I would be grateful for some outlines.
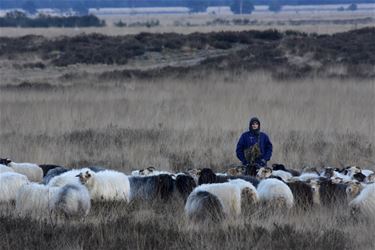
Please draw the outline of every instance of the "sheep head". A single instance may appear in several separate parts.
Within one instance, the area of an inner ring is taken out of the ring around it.
[[[155,167],[152,166],[148,167],[149,168],[139,170],[139,174],[142,175],[148,176],[148,175],[152,174],[155,169]]]
[[[198,182],[199,186],[200,184],[215,183],[216,181],[216,175],[212,170],[208,168],[205,168],[201,170],[199,174]]]
[[[329,178],[333,177],[335,175],[334,172],[336,170],[331,167],[327,167],[324,169],[324,173],[323,175],[324,177]]]
[[[361,184],[358,182],[350,182],[346,189],[347,196],[350,198],[353,198],[358,195],[358,192],[359,194],[362,188]]]
[[[12,162],[10,159],[6,158],[0,158],[0,164],[7,165]]]
[[[256,176],[257,176],[257,178],[261,179],[265,179],[271,176],[272,174],[272,169],[268,167],[263,167],[259,169]]]
[[[190,169],[186,172],[189,172],[187,173],[193,177],[198,177],[200,175],[201,169]]]
[[[85,172],[87,173],[82,173],[82,171],[79,175],[75,176],[78,177],[80,181],[84,186],[92,176],[90,172],[88,171]]]
[[[280,170],[287,171],[286,167],[282,164],[280,164],[274,163],[276,164],[272,164],[272,169],[276,171],[276,170]]]
[[[353,176],[354,174],[361,173],[361,168],[356,166],[350,166],[348,167],[347,168],[348,174],[349,176]]]
[[[315,180],[311,179],[313,180],[308,180],[307,183],[311,188],[311,189],[314,193],[319,192],[320,184],[317,180]]]
[[[331,182],[335,184],[339,184],[344,182],[343,178],[339,177],[332,177],[331,180]]]
[[[244,171],[244,167],[242,166],[236,166],[238,167],[230,168],[228,169],[227,172],[228,175],[235,176],[242,175]]]
[[[375,173],[373,173],[371,174],[367,177],[367,183],[375,182]]]

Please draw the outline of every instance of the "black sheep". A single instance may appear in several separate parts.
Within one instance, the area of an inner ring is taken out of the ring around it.
[[[276,171],[277,170],[282,170],[290,173],[294,176],[300,176],[300,172],[297,171],[292,169],[288,169],[282,164],[272,164],[272,169]]]
[[[196,186],[196,184],[194,180],[190,175],[180,174],[178,175],[177,176],[175,182],[176,187],[184,201],[186,201],[186,200],[189,195],[193,190]]]
[[[259,182],[256,178],[249,176],[234,176],[220,175],[216,175],[212,170],[208,168],[205,168],[200,171],[198,182],[198,185],[212,183],[221,183],[228,182],[228,180],[233,179],[242,179],[251,183],[255,186],[256,188]]]

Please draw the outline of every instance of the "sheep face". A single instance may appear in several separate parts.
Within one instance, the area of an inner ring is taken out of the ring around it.
[[[143,175],[147,176],[153,173],[155,169],[156,168],[151,166],[145,169],[139,170],[139,174],[142,175]]]
[[[313,193],[313,203],[319,205],[320,205],[320,183],[316,180],[311,180],[307,181],[308,182],[306,183],[310,186]]]
[[[332,178],[334,175],[334,169],[330,167],[326,167],[328,168],[325,168],[323,175],[324,177],[328,178]]]
[[[272,174],[272,169],[268,167],[263,167],[259,169],[257,174],[257,178],[261,179],[265,179],[271,176]]]
[[[198,178],[200,174],[201,169],[189,169],[188,171],[187,169],[187,173],[194,178]]]
[[[231,168],[227,170],[227,174],[233,176],[235,176],[242,175],[244,171],[244,167],[240,166],[239,167]]]
[[[13,161],[9,160],[11,159],[5,158],[0,158],[0,164],[6,165],[6,166]]]
[[[372,182],[375,182],[375,173],[370,174],[367,178],[367,182],[369,183]]]
[[[75,177],[78,177],[81,183],[84,185],[87,183],[92,176],[89,171],[86,171],[86,173],[81,173]]]
[[[309,180],[307,183],[309,184],[311,188],[314,193],[317,192],[319,192],[319,188],[320,186],[318,181],[316,180]]]
[[[347,168],[348,174],[349,176],[353,176],[354,174],[361,173],[361,168],[356,166],[351,166]]]
[[[335,177],[331,178],[332,183],[337,184],[343,183],[344,181],[342,178],[338,177]]]
[[[357,196],[357,195],[361,190],[361,184],[357,182],[351,182],[346,189],[346,192],[349,198],[353,198]]]

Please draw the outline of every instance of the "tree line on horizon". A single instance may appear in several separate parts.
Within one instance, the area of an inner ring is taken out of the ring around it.
[[[361,3],[375,3],[375,0],[159,0],[155,1],[149,0],[125,0],[123,1],[113,0],[42,0],[2,0],[0,3],[0,9],[5,9],[18,8],[23,9],[30,14],[35,14],[38,8],[48,8],[61,10],[63,12],[72,8],[77,13],[81,15],[88,15],[88,8],[125,8],[148,7],[185,7],[189,8],[191,12],[205,12],[208,6],[230,6],[231,10],[236,14],[250,14],[254,9],[254,5],[268,5],[270,11],[277,12],[281,10],[283,5],[306,5],[329,4],[351,4],[351,6]],[[356,10],[353,7],[349,10]]]

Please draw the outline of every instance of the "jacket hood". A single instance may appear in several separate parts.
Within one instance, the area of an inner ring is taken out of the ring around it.
[[[256,117],[252,117],[249,122],[249,131],[257,134],[259,133],[261,125],[260,120]],[[251,126],[251,125],[253,122],[257,122],[259,125],[258,129],[257,130],[253,130]]]

